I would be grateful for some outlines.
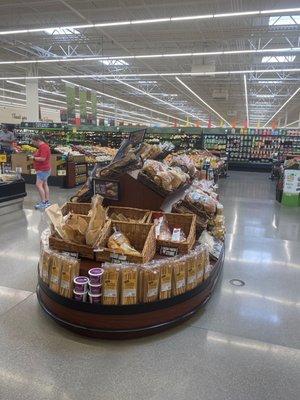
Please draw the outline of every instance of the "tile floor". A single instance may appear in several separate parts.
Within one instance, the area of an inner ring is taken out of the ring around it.
[[[24,203],[24,211],[0,219],[0,400],[75,400],[84,398],[110,400],[195,400],[295,400],[300,398],[300,244],[300,209],[285,208],[276,203],[274,184],[268,180],[268,175],[261,173],[231,172],[229,179],[220,181],[220,195],[225,207],[227,226],[226,258],[222,277],[210,302],[191,320],[179,327],[153,337],[130,341],[118,342],[90,340],[67,332],[45,316],[38,305],[35,294],[39,234],[46,225],[45,214],[32,208],[37,199],[34,187],[28,186],[28,195]],[[73,191],[52,189],[53,200],[63,203]],[[233,277],[245,281],[245,287],[233,287],[229,282]]]

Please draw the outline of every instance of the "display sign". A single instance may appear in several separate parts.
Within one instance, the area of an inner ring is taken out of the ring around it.
[[[66,92],[67,110],[68,124],[74,125],[76,121],[75,122],[76,117],[75,104],[75,86],[71,84],[66,83],[65,88]]]
[[[134,145],[136,145],[143,142],[146,133],[146,129],[141,129],[143,130],[134,131],[136,132],[131,132],[129,136],[129,142]]]
[[[47,128],[51,129],[55,128],[60,129],[64,128],[62,123],[58,123],[40,122],[21,122],[20,127],[23,128]]]
[[[119,183],[118,181],[110,180],[104,180],[95,178],[93,181],[94,194],[98,194],[106,198],[114,200],[119,200]]]
[[[284,173],[284,182],[283,193],[292,194],[299,194],[300,192],[300,170],[285,170]]]
[[[160,255],[171,257],[178,255],[178,248],[174,248],[165,246],[161,246],[159,251]]]
[[[87,123],[87,93],[85,89],[81,88],[79,90],[79,100],[80,118],[80,123],[84,125],[85,124]]]

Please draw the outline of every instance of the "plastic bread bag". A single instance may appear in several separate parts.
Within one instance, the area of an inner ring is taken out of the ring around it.
[[[205,271],[207,267],[210,263],[209,257],[209,253],[207,245],[202,244],[197,246],[196,246],[194,250],[195,257],[196,273],[197,284],[203,283]]]
[[[61,277],[62,266],[62,262],[61,257],[55,254],[53,254],[51,268],[50,266],[50,271],[49,286],[54,292],[59,293]]]
[[[195,251],[191,251],[187,255],[183,257],[183,260],[186,264],[186,272],[187,276],[186,285],[186,290],[188,291],[194,289],[197,285],[197,276],[196,259],[196,255]]]
[[[123,233],[119,231],[114,228],[114,233],[109,237],[107,245],[108,248],[114,250],[123,254],[138,256],[142,255],[131,245],[129,240]]]
[[[64,297],[71,298],[73,294],[74,278],[79,275],[80,265],[80,261],[72,257],[62,256],[61,259],[62,266],[61,275],[59,294]]]
[[[172,237],[172,233],[166,218],[165,215],[158,216],[160,215],[158,213],[157,215],[157,219],[154,215],[154,219],[155,231],[156,239],[167,241],[170,241]]]
[[[169,171],[165,170],[161,171],[159,171],[154,178],[154,182],[159,186],[163,188],[164,190],[168,191],[172,191],[173,189],[173,176]]]
[[[158,263],[156,259],[147,264],[142,264],[140,267],[140,296],[141,302],[146,303],[157,301],[159,296],[160,272],[159,261]]]
[[[157,161],[151,160],[146,160],[143,166],[143,172],[147,173],[150,177],[154,178],[158,173],[158,172],[165,171],[166,171],[166,166],[162,163]]]
[[[176,296],[182,294],[186,291],[186,284],[187,272],[185,260],[182,256],[172,258],[173,268],[173,288],[172,292],[173,296]]]
[[[121,280],[120,301],[121,305],[125,305],[136,304],[138,301],[138,289],[139,269],[137,264],[124,264],[120,266],[121,276]]]
[[[42,249],[40,253],[39,268],[39,272],[40,276],[44,283],[48,284],[49,286],[49,281],[52,263],[53,257],[53,251],[49,249]]]
[[[173,264],[173,258],[171,259],[166,258],[166,259],[159,260],[157,263],[160,271],[160,279],[159,296],[159,300],[163,300],[172,297],[172,286]]]
[[[120,264],[104,263],[102,267],[104,271],[102,279],[102,304],[109,305],[118,305],[120,296]]]

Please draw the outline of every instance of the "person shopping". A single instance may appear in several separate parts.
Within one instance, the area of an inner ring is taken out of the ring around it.
[[[38,151],[34,154],[33,158],[34,162],[34,167],[36,171],[36,186],[38,190],[40,197],[41,201],[35,205],[35,209],[44,209],[50,206],[49,195],[49,187],[47,181],[51,173],[51,151],[49,146],[44,140],[42,136],[38,135],[34,135],[32,138],[32,144],[37,147],[38,147]]]

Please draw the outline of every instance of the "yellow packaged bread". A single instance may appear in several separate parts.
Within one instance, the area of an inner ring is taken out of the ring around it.
[[[172,295],[172,274],[173,268],[172,263],[172,259],[165,259],[167,260],[162,260],[159,264],[160,274],[160,278],[159,299],[161,300],[166,299],[171,297]]]
[[[186,291],[186,264],[182,258],[182,257],[177,258],[176,256],[176,260],[173,261],[173,290],[172,292],[174,296],[182,294]]]
[[[123,305],[136,304],[138,301],[138,267],[135,265],[122,265],[121,268],[121,304]]]
[[[157,262],[152,262],[151,264],[145,265],[141,267],[141,301],[145,303],[157,301],[158,299],[159,293],[160,273],[160,269]]]
[[[104,270],[102,284],[102,304],[111,305],[119,305],[119,290],[120,268],[120,264],[114,264],[106,263],[102,266]]]
[[[50,270],[50,275],[49,286],[54,292],[59,293],[61,276],[62,267],[62,263],[60,259],[60,257],[55,255],[52,259],[52,262]]]

